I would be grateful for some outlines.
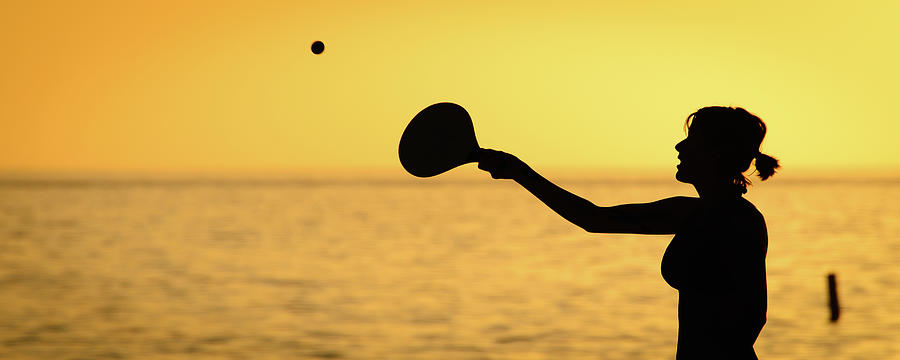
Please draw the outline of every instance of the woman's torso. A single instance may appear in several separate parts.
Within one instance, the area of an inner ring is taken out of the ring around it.
[[[730,358],[756,358],[752,347],[766,320],[766,298],[765,257],[767,246],[767,234],[764,219],[753,205],[741,197],[728,200],[703,203],[679,230],[667,248],[661,264],[662,276],[671,286],[679,291],[679,333],[677,358],[684,359],[718,354]]]

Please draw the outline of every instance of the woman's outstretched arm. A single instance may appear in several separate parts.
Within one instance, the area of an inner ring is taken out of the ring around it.
[[[563,218],[589,232],[600,233],[669,234],[674,234],[685,220],[697,207],[699,198],[675,197],[642,204],[627,204],[608,207],[600,207],[554,184],[533,170],[523,162],[514,156],[503,152],[486,149],[479,164],[480,169],[490,172],[494,179],[513,179]]]

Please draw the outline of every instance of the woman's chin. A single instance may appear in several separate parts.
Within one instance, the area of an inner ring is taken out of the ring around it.
[[[680,169],[679,168],[676,172],[675,177],[677,181],[685,183],[689,183],[689,180],[684,172]]]

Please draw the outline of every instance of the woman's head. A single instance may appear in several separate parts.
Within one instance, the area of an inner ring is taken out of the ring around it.
[[[767,126],[760,118],[739,107],[729,107],[714,106],[702,108],[686,117],[685,126],[688,137],[676,146],[681,162],[675,177],[680,181],[697,185],[702,182],[727,182],[737,187],[742,193],[746,193],[746,189],[750,182],[743,174],[755,159],[755,167],[759,177],[764,181],[772,176],[780,166],[775,158],[759,152],[759,147],[765,136]]]

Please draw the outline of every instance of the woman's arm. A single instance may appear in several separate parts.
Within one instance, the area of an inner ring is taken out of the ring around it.
[[[628,204],[609,207],[600,207],[554,184],[537,173],[516,157],[503,152],[486,149],[479,164],[480,169],[490,172],[494,179],[513,179],[563,218],[589,232],[600,233],[672,234],[676,232],[683,221],[691,214],[698,204],[698,199],[686,197],[675,197],[642,204]]]

